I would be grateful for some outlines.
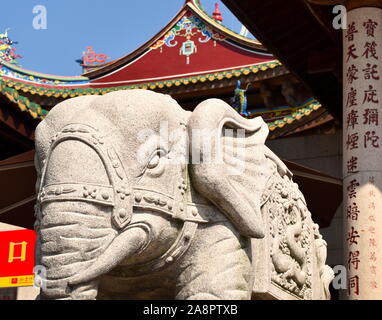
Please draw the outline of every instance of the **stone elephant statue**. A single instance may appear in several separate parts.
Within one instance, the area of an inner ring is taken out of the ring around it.
[[[326,246],[311,218],[304,199],[292,179],[292,175],[283,163],[264,144],[268,134],[268,127],[260,117],[249,120],[242,117],[226,103],[217,99],[204,100],[193,112],[185,111],[169,96],[144,90],[128,90],[110,93],[103,96],[87,96],[70,99],[55,106],[36,129],[37,202],[35,210],[37,235],[36,264],[46,267],[46,278],[40,295],[41,299],[233,299],[267,298],[270,290],[260,288],[259,279],[287,294],[285,298],[308,299],[329,299],[328,287],[332,277],[332,270],[325,265]]]

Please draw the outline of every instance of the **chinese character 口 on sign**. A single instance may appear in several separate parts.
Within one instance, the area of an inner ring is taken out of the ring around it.
[[[10,263],[17,259],[22,260],[20,261],[25,261],[26,258],[26,254],[27,242],[23,241],[24,242],[18,243],[10,242],[9,247],[9,255],[8,262],[10,262]],[[17,249],[18,245],[20,247],[20,251],[19,256],[15,256],[15,246]]]

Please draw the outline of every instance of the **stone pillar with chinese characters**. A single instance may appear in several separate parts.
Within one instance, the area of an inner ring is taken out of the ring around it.
[[[345,239],[345,262],[348,279],[347,294],[349,299],[382,299],[382,176],[382,58],[382,6],[375,5],[380,1],[374,1],[368,5],[368,1],[355,1],[347,1],[347,28],[343,32],[344,63],[343,78],[344,95],[343,106],[344,127],[343,144],[343,166]]]

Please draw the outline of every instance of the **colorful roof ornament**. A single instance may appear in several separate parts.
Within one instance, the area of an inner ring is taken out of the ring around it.
[[[240,115],[244,116],[248,116],[249,114],[247,111],[247,101],[246,92],[250,86],[249,82],[246,88],[247,89],[241,89],[241,82],[242,81],[238,80],[237,85],[234,92],[234,96],[232,99],[232,106]]]
[[[215,3],[215,11],[213,13],[213,17],[216,21],[220,22],[224,21],[223,20],[221,13],[219,9],[219,4],[217,3]]]
[[[83,51],[82,55],[82,59],[75,61],[78,62],[83,67],[83,71],[86,72],[90,69],[95,67],[99,67],[106,62],[109,58],[106,54],[98,54],[94,51],[92,46],[88,46],[87,48],[86,46],[87,51]]]
[[[18,43],[13,41],[9,38],[8,34],[9,28],[7,28],[4,34],[0,34],[0,60],[6,61],[7,62],[11,64],[19,65],[17,59],[23,57],[17,54],[16,55],[16,50],[17,49],[13,48],[13,45]]]
[[[87,49],[89,51],[83,52],[83,57],[84,65],[86,66],[90,66],[96,64],[101,64],[105,62],[109,59],[107,55],[105,54],[96,54],[91,46],[87,47]]]

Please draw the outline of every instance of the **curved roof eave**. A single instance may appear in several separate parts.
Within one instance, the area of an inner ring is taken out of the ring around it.
[[[18,73],[24,74],[30,76],[46,79],[51,80],[57,80],[65,82],[66,81],[74,81],[72,82],[79,81],[84,81],[88,80],[88,78],[84,76],[62,76],[47,74],[37,72],[26,69],[23,68],[6,62],[7,61],[1,60],[0,63],[9,69]]]
[[[250,47],[264,51],[269,51],[257,40],[251,39],[241,35],[229,29],[222,24],[216,21],[207,14],[202,8],[202,7],[193,1],[188,1],[185,6],[189,7],[192,11],[196,14],[207,24],[211,27],[219,31],[229,38],[235,41]]]
[[[119,68],[130,61],[131,61],[148,49],[150,45],[156,42],[167,33],[171,30],[171,29],[181,18],[188,10],[190,10],[211,27],[218,30],[232,40],[240,44],[266,52],[269,52],[261,43],[256,40],[253,40],[240,35],[230,30],[210,17],[201,9],[200,5],[197,4],[192,0],[186,2],[180,10],[170,22],[160,31],[153,37],[137,49],[125,56],[117,59],[108,63],[102,67],[95,70],[84,73],[83,76],[92,79],[102,76]]]

